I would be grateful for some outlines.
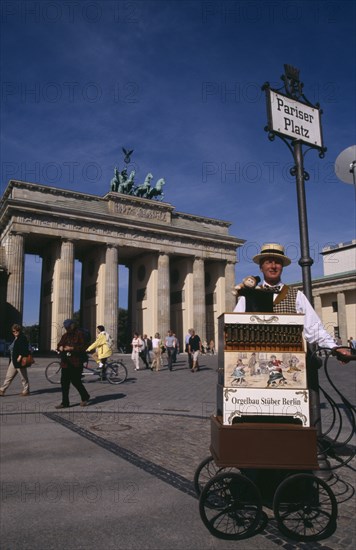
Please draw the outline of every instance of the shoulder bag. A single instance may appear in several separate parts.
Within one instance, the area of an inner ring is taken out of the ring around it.
[[[21,367],[29,367],[35,362],[32,354],[30,354],[27,356],[22,357],[21,362]]]

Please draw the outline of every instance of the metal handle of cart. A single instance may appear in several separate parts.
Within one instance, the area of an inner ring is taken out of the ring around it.
[[[329,361],[331,357],[335,357],[341,364],[337,368],[347,368],[349,363],[356,361],[356,354],[353,354],[351,348],[346,346],[338,346],[332,349],[326,348],[320,348],[319,353],[324,354],[323,368],[324,381],[319,383],[319,390],[324,399],[326,406],[323,408],[329,411],[328,417],[326,420],[326,428],[323,429],[318,441],[320,453],[332,460],[332,464],[328,463],[326,470],[330,472],[348,464],[355,456],[356,450],[354,446],[349,445],[355,433],[356,423],[356,407],[346,397],[340,390],[335,383],[329,367]],[[347,355],[340,353],[340,350],[349,352]],[[325,389],[326,382],[328,385],[328,390]]]
[[[330,350],[327,351],[331,351],[331,355],[337,356],[335,357],[342,362],[347,363],[351,361],[356,361],[356,350],[347,346],[338,346]],[[346,350],[350,352],[350,353],[346,355],[339,352],[342,350]]]

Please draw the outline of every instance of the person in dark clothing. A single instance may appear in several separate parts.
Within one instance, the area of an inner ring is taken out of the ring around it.
[[[173,360],[175,347],[176,345],[176,340],[173,334],[172,330],[169,330],[165,339],[165,345],[167,352],[168,363],[168,367],[169,371],[172,371]]]
[[[83,369],[83,359],[85,355],[86,344],[85,344],[83,332],[78,330],[73,320],[67,318],[63,324],[66,331],[58,344],[57,349],[60,353],[61,361],[61,375],[62,397],[62,403],[55,408],[60,409],[69,407],[69,392],[71,382],[80,394],[81,400],[80,406],[87,406],[90,397],[82,382],[81,378]]]
[[[29,356],[29,343],[26,336],[22,331],[22,327],[18,324],[14,324],[11,329],[14,339],[9,348],[10,354],[10,360],[4,382],[0,389],[0,396],[3,396],[17,374],[20,374],[23,390],[20,395],[23,396],[30,396],[29,383],[27,371],[27,367],[22,367],[21,362],[22,358]]]
[[[191,336],[189,340],[188,351],[192,358],[192,365],[191,372],[194,372],[199,370],[198,359],[199,355],[202,351],[202,345],[200,337],[196,334],[194,329],[191,329]]]
[[[145,364],[145,368],[148,369],[149,368],[150,360],[150,352],[152,349],[152,339],[148,338],[147,334],[144,334],[142,340],[144,344],[144,345],[143,349],[139,352],[140,357],[144,363]]]

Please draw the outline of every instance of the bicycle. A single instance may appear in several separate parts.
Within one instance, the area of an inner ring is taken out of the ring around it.
[[[97,363],[92,359],[89,358],[84,362],[82,375],[85,379],[86,376],[97,376],[102,381],[106,380],[111,384],[117,385],[123,383],[127,378],[127,368],[121,360],[108,361],[105,366],[105,369],[101,368],[98,368]],[[56,360],[47,365],[45,372],[46,379],[53,384],[60,384],[61,378],[61,370],[60,361]]]

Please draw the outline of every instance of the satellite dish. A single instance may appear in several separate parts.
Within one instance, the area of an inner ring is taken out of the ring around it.
[[[346,149],[341,153],[340,153],[335,162],[335,172],[338,178],[344,182],[347,183],[356,185],[356,144]]]

